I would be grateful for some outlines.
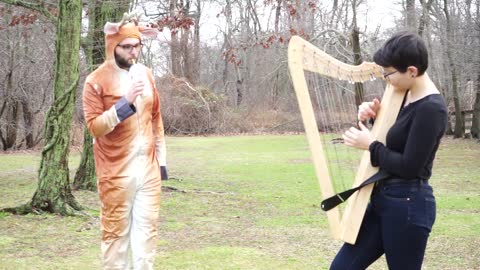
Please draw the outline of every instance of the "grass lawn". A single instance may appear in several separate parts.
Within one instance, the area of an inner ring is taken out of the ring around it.
[[[168,137],[168,165],[170,180],[165,181],[159,227],[158,253],[155,264],[157,269],[326,269],[342,243],[331,239],[325,214],[320,210],[319,188],[314,173],[306,140],[303,135],[279,136],[191,137]],[[480,162],[480,144],[470,140],[445,138],[438,153],[431,182],[437,198],[437,217],[426,252],[424,269],[480,269]],[[65,217],[54,215],[36,215],[18,216],[0,213],[0,269],[100,269],[98,198],[95,192],[77,191],[73,194],[86,207],[85,216]],[[28,201],[36,189],[39,152],[0,154],[0,208],[19,205]],[[72,153],[70,160],[72,175],[79,162],[79,153]],[[383,257],[368,269],[387,269]]]

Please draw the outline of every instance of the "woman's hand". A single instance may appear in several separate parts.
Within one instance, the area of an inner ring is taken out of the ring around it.
[[[374,101],[368,102],[364,102],[359,106],[358,113],[358,120],[363,122],[368,120],[371,118],[375,118],[380,107],[380,103],[378,99],[376,98],[372,100]]]
[[[344,140],[344,143],[348,146],[354,147],[363,150],[368,150],[370,145],[374,140],[371,134],[371,133],[365,125],[361,122],[359,122],[358,126],[359,124],[360,129],[353,127],[346,131],[342,136]]]

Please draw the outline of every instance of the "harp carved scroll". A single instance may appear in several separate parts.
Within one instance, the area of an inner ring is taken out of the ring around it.
[[[288,49],[288,61],[290,73],[299,105],[315,171],[319,183],[322,199],[328,198],[343,190],[335,190],[335,178],[340,173],[329,170],[328,152],[331,144],[335,144],[339,148],[350,148],[342,143],[341,135],[348,127],[356,125],[357,109],[355,102],[346,102],[348,95],[355,96],[349,89],[353,88],[352,83],[365,83],[365,88],[370,89],[369,83],[375,83],[379,89],[379,95],[383,94],[380,108],[371,131],[376,140],[385,142],[386,133],[393,124],[399,112],[405,93],[397,91],[389,84],[384,87],[382,80],[375,80],[383,77],[382,68],[374,63],[365,62],[357,66],[346,64],[336,59],[298,36],[293,36],[290,41]],[[330,230],[333,237],[354,245],[370,198],[373,187],[373,183],[355,192],[347,201],[345,206],[338,206],[326,212]],[[358,156],[353,167],[357,171],[351,174],[350,186],[340,188],[345,189],[358,186],[365,180],[377,172],[378,168],[372,167],[370,161],[370,155],[368,151],[357,151],[353,156]],[[327,112],[334,115],[347,115],[348,123],[335,121],[324,117]],[[319,109],[319,103],[333,104],[333,109]],[[325,99],[338,96],[340,101],[334,102]],[[320,118],[324,118],[328,124],[323,124],[319,127]],[[341,112],[340,108],[349,108],[347,113]],[[330,126],[337,126],[337,131]],[[336,91],[330,90],[337,87]],[[315,78],[310,77],[313,73]]]

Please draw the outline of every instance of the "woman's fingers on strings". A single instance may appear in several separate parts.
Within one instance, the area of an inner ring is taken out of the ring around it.
[[[376,97],[371,103],[370,101],[369,108],[372,112],[373,113],[372,117],[375,117],[377,112],[380,107],[380,102]]]
[[[358,125],[362,131],[368,130],[368,129],[364,124],[362,121],[359,121]]]
[[[358,120],[361,121],[367,121],[369,119],[367,114],[366,116],[364,113],[359,112],[358,115]]]
[[[374,102],[364,102],[359,106],[358,113],[358,120],[363,121],[365,121],[376,116],[376,112]]]
[[[343,138],[348,140],[351,143],[356,140],[358,136],[357,135],[358,131],[355,127],[351,127],[349,130],[345,131],[344,135],[343,133]]]
[[[358,133],[358,129],[355,127],[351,127],[348,131],[347,129],[347,133],[352,136],[349,137],[355,138],[356,138],[356,137]]]
[[[352,146],[353,145],[352,142],[350,138],[344,134],[342,135],[344,142],[344,144],[348,146]]]
[[[363,121],[365,121],[371,118],[375,118],[377,113],[380,106],[380,101],[376,98],[372,100],[374,101],[368,102],[363,102],[360,106],[359,104],[358,113],[358,120]]]

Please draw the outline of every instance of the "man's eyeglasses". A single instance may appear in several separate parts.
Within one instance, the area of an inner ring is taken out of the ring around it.
[[[141,49],[143,45],[142,43],[139,43],[134,45],[130,44],[120,45],[120,44],[116,46],[123,48],[122,49],[130,52],[134,47],[137,51]]]
[[[398,72],[398,70],[393,71],[388,73],[383,73],[383,75],[384,79],[385,79],[389,78],[387,77],[393,74]]]

